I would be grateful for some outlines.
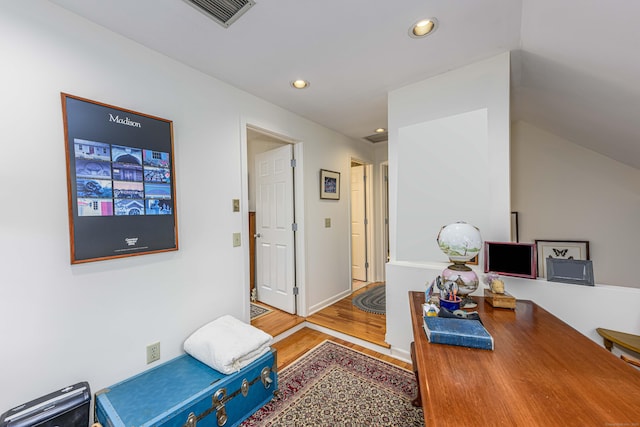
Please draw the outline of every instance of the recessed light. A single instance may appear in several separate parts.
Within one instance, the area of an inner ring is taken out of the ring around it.
[[[310,84],[308,81],[300,79],[299,79],[291,82],[292,87],[296,88],[297,89],[304,89],[310,86]]]
[[[409,30],[409,35],[414,38],[420,38],[428,35],[434,32],[438,26],[438,22],[436,18],[429,18],[427,19],[423,19],[415,23]]]
[[[382,133],[386,131],[386,129],[382,128],[378,128],[374,131],[377,133]]]

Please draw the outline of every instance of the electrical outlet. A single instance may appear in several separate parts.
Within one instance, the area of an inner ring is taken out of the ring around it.
[[[149,364],[160,359],[160,341],[155,343],[147,346],[146,350],[147,356],[147,364]]]
[[[325,228],[330,228],[331,226],[331,218],[325,218]]]
[[[241,246],[241,233],[233,233],[233,247],[237,247]]]

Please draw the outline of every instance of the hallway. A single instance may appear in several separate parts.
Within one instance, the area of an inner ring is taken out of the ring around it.
[[[251,324],[275,337],[306,321],[306,322],[339,332],[346,335],[389,349],[389,345],[385,342],[386,326],[386,316],[368,313],[355,307],[352,303],[353,298],[371,288],[381,284],[377,282],[365,286],[332,305],[306,318],[286,313],[269,307],[273,311],[251,321]]]

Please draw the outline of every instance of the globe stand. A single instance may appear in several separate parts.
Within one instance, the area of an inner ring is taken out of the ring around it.
[[[453,261],[453,264],[448,266],[444,271],[443,269],[442,277],[444,281],[451,281],[456,283],[458,287],[458,293],[462,300],[460,304],[460,308],[473,308],[477,306],[477,304],[469,295],[477,289],[479,284],[479,279],[475,272],[462,261]]]

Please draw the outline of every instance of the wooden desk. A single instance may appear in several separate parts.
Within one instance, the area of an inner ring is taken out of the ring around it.
[[[494,309],[479,297],[477,309],[486,328],[494,336],[495,350],[491,351],[429,343],[423,329],[422,305],[424,301],[424,292],[409,292],[416,360],[425,426],[581,426],[640,425],[640,371],[630,366],[531,301],[518,301],[515,310]]]

